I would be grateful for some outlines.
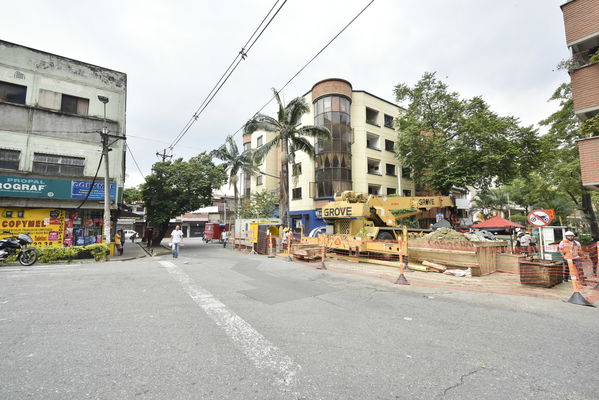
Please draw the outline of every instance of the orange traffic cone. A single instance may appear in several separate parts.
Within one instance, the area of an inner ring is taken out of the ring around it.
[[[572,283],[574,292],[567,302],[573,304],[594,307],[580,292],[582,286],[578,278],[578,272],[573,262],[571,249],[568,245],[566,248],[566,260],[568,265],[570,276]]]

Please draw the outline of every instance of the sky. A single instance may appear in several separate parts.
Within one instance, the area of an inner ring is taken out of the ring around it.
[[[364,13],[281,93],[285,102],[304,94],[319,80],[335,77],[349,80],[355,90],[363,90],[394,102],[393,88],[400,83],[415,84],[424,72],[433,72],[464,98],[481,96],[497,114],[517,116],[525,126],[536,125],[559,106],[547,100],[561,83],[569,81],[568,73],[556,70],[556,65],[568,56],[560,6],[565,0],[375,0]],[[126,187],[139,185],[158,158],[155,153],[169,147],[272,6],[276,0],[170,0],[138,0],[70,1],[23,0],[4,3],[0,39],[127,73],[128,78],[127,101],[127,127],[128,144],[141,170],[128,157]],[[173,151],[174,156],[186,159],[203,151],[209,151],[221,145],[227,135],[233,134],[272,97],[271,87],[280,88],[371,0],[288,0],[227,82]],[[275,109],[272,103],[263,113],[274,115]]]

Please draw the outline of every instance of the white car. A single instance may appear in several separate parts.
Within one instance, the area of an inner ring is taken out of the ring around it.
[[[123,232],[126,240],[127,240],[131,239],[132,235],[134,238],[137,238],[138,235],[136,231],[132,230],[124,230]]]

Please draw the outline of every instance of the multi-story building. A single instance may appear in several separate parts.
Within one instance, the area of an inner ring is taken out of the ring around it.
[[[599,62],[594,61],[599,57],[599,0],[571,0],[561,6],[564,18],[567,45],[571,51],[572,60],[570,73],[573,99],[575,112],[582,120],[599,116]],[[580,159],[583,185],[592,189],[599,190],[599,136],[579,141]]]
[[[408,169],[402,168],[393,151],[397,135],[392,123],[402,110],[396,104],[362,90],[354,90],[350,82],[335,78],[317,82],[304,97],[311,110],[302,117],[302,125],[326,126],[331,132],[334,139],[330,142],[310,142],[316,147],[314,160],[302,152],[295,154],[295,164],[290,167],[290,214],[295,228],[303,225],[305,234],[325,224],[321,217],[320,211],[323,205],[332,200],[334,193],[348,190],[385,196],[390,195],[415,196],[415,188]],[[259,169],[264,173],[246,180],[245,193],[265,190],[278,191],[279,184],[280,152],[273,150],[268,155]],[[274,133],[259,131],[243,137],[245,148],[257,148],[273,138]]]
[[[101,131],[104,126],[112,136],[109,155],[110,209],[116,211],[121,198],[125,174],[125,148],[126,74],[0,40],[0,167],[0,226],[15,232],[29,231],[38,245],[86,244],[101,241],[104,198],[104,160],[100,164],[102,151]],[[102,103],[98,96],[108,103]]]

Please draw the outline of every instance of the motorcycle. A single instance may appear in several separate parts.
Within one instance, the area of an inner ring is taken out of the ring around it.
[[[17,254],[17,259],[22,266],[31,266],[38,260],[39,255],[36,249],[26,247],[34,242],[33,241],[29,234],[22,233],[15,236],[12,236],[4,239],[0,239],[0,261],[5,260],[12,255]],[[13,234],[9,231],[3,231],[7,234]]]

